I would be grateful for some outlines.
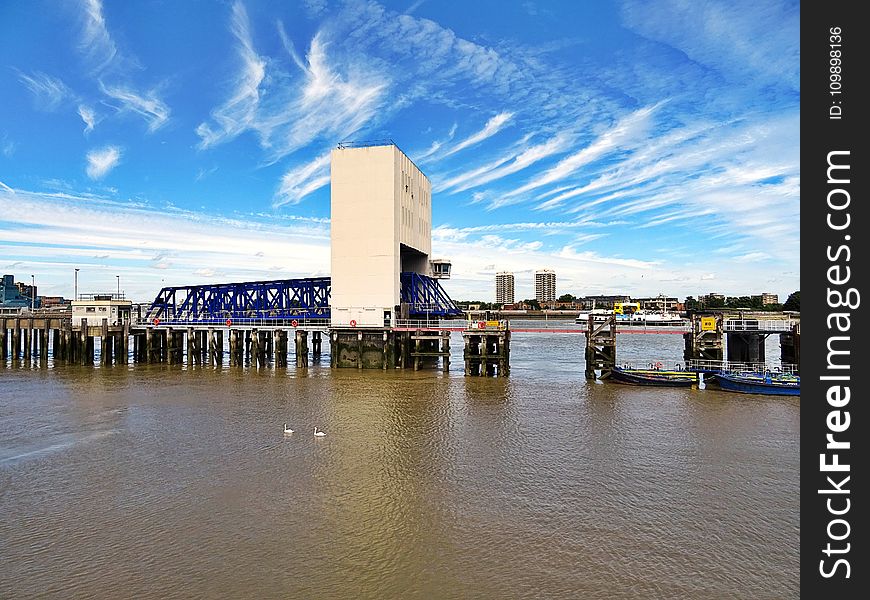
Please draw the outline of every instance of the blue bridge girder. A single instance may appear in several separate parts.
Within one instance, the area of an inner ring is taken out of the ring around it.
[[[329,304],[331,279],[327,277],[264,281],[168,287],[162,288],[148,310],[147,320],[159,319],[165,322],[177,321],[206,323],[211,322],[219,323],[229,319],[285,319],[289,318],[310,319],[328,319],[330,315]]]
[[[229,319],[235,320],[330,319],[331,277],[318,277],[281,280],[163,287],[147,311],[147,321],[157,319],[166,324],[174,322],[220,324]],[[405,272],[400,274],[401,286],[401,302],[408,303],[411,317],[435,316],[440,317],[460,316],[462,312],[450,298],[436,279],[413,272]]]
[[[440,284],[439,280],[414,272],[403,272],[400,277],[401,287],[401,302],[409,304],[409,312],[412,317],[434,316],[442,317],[462,316],[462,310],[458,308]]]

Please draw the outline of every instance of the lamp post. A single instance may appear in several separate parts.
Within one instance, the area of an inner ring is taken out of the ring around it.
[[[73,301],[78,300],[77,287],[77,276],[80,269],[75,267],[74,272],[75,270],[74,291],[74,296]]]
[[[120,299],[120,276],[118,275],[116,275],[117,283],[117,298]]]
[[[35,276],[31,275],[32,280],[31,289],[31,310],[32,312],[35,308]]]

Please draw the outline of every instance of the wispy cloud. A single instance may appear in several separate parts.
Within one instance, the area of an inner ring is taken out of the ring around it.
[[[58,78],[36,70],[31,76],[20,72],[18,74],[19,79],[28,89],[34,96],[37,106],[43,110],[50,111],[56,110],[66,98],[74,96],[72,91]]]
[[[230,97],[224,104],[212,111],[212,117],[218,126],[214,127],[207,123],[201,123],[195,131],[201,137],[200,148],[206,148],[233,138],[254,125],[260,98],[259,86],[264,81],[266,62],[254,50],[247,11],[241,2],[234,2],[230,22],[230,30],[236,39],[238,55],[241,61],[241,68],[234,85],[234,89]]]
[[[157,130],[169,120],[170,109],[160,97],[156,88],[143,93],[137,90],[135,86],[128,82],[131,72],[141,67],[135,60],[122,55],[109,32],[103,12],[103,0],[80,0],[83,25],[81,32],[79,47],[102,93],[112,100],[121,104],[116,108],[121,112],[130,112],[140,115],[146,120],[150,132]],[[93,129],[94,115],[93,111],[83,113],[80,105],[79,113],[86,125],[85,134]]]
[[[0,181],[0,189],[1,189],[11,194],[15,194],[15,193],[14,189],[13,189],[4,183],[4,182]]]
[[[115,44],[107,29],[105,20],[103,16],[103,8],[101,0],[82,0],[83,18],[83,26],[80,44],[80,48],[89,63],[94,73],[99,73],[106,69],[119,55]]]
[[[16,146],[13,140],[9,139],[5,133],[1,139],[0,137],[0,151],[5,157],[9,158],[13,156],[15,152]]]
[[[94,129],[96,121],[96,113],[88,106],[81,104],[78,107],[78,113],[85,125],[84,133],[86,134]]]
[[[284,174],[273,202],[273,207],[278,207],[288,204],[296,204],[306,196],[329,183],[330,176],[329,172],[330,160],[330,153],[328,152],[308,163],[295,167]]]
[[[86,155],[87,162],[86,174],[92,179],[101,179],[119,163],[122,155],[122,149],[116,146],[109,146],[96,150],[92,150]]]
[[[623,20],[628,27],[640,34],[676,49],[694,61],[713,69],[742,86],[749,84],[762,85],[790,86],[795,92],[799,90],[800,40],[793,32],[799,31],[799,5],[787,2],[758,3],[752,0],[738,0],[726,3],[687,3],[680,0],[664,0],[656,3],[628,0],[622,6]]]
[[[647,137],[650,125],[650,118],[659,105],[645,107],[635,111],[622,118],[585,148],[565,158],[551,168],[522,186],[506,194],[507,197],[517,196],[541,187],[561,180],[575,173],[582,167],[589,164],[607,154],[615,151],[626,145],[633,146],[640,145]]]
[[[522,144],[520,148],[500,157],[493,161],[482,166],[455,176],[435,186],[440,190],[447,190],[453,188],[453,192],[460,192],[487,184],[522,170],[552,155],[565,151],[569,146],[572,136],[563,131],[540,144],[534,145]]]
[[[454,146],[439,156],[439,158],[445,158],[467,148],[475,145],[491,137],[501,131],[514,116],[514,112],[503,111],[490,118],[482,129],[460,141]]]
[[[287,270],[287,277],[328,273],[329,263],[328,225],[320,222],[299,221],[287,224],[243,218],[234,219],[179,210],[170,211],[74,194],[47,194],[18,190],[16,195],[0,187],[0,223],[4,231],[0,245],[0,255],[38,268],[46,285],[60,286],[58,293],[71,294],[73,285],[69,276],[72,266],[82,267],[78,283],[84,279],[89,285],[114,289],[115,275],[120,272],[122,284],[133,297],[143,301],[153,298],[165,278],[165,285],[179,285],[211,281],[218,275],[202,265],[218,265],[235,279],[260,280],[273,277],[268,265],[304,265],[304,271]],[[34,246],[31,241],[38,236],[52,240],[52,245]],[[214,231],[221,231],[220,244],[215,243]],[[250,248],[258,248],[262,256],[255,256]]]
[[[100,82],[100,88],[107,96],[121,103],[121,111],[129,111],[141,115],[148,123],[148,128],[150,132],[156,131],[168,121],[170,113],[169,107],[157,96],[157,92],[152,90],[143,95],[130,88],[119,85],[107,85]]]
[[[322,138],[331,141],[345,139],[371,122],[376,115],[388,86],[387,79],[361,62],[343,62],[330,56],[327,42],[321,32],[312,38],[304,60],[298,56],[282,25],[278,24],[279,35],[298,72],[281,72],[280,61],[263,58],[255,50],[246,11],[240,2],[235,2],[230,28],[235,36],[242,65],[229,100],[212,112],[212,121],[198,125],[197,132],[201,139],[200,148],[206,148],[230,140],[246,131],[256,132],[267,155],[268,165]]]

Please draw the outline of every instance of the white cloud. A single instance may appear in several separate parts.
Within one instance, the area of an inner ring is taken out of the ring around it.
[[[752,0],[737,0],[726,3],[694,3],[681,0],[664,0],[654,3],[635,0],[628,0],[623,3],[622,15],[627,26],[642,35],[673,47],[694,61],[717,71],[742,86],[754,81],[761,85],[788,85],[795,91],[799,90],[800,39],[795,33],[799,30],[799,5],[786,2],[756,2]]]
[[[571,140],[571,136],[564,132],[554,136],[543,143],[532,146],[525,145],[482,166],[455,176],[435,186],[439,190],[446,190],[454,187],[453,192],[460,192],[487,184],[522,170],[543,159],[566,150]]]
[[[86,126],[83,132],[86,134],[93,130],[95,126],[96,120],[96,114],[92,109],[85,105],[82,104],[78,106],[78,114],[82,119]]]
[[[264,59],[255,51],[247,15],[241,3],[234,4],[230,28],[237,40],[242,67],[229,100],[212,112],[212,123],[204,122],[195,130],[201,139],[200,148],[206,148],[230,140],[246,131],[255,132],[267,154],[267,162],[272,163],[322,138],[331,143],[345,139],[367,125],[376,117],[388,86],[387,79],[351,55],[344,61],[329,55],[325,34],[317,33],[312,39],[304,61],[297,54],[282,25],[278,23],[278,31],[284,45],[299,73],[288,73],[280,71],[280,62]]]
[[[287,204],[295,204],[312,192],[324,186],[329,184],[329,177],[330,153],[326,152],[312,161],[294,168],[284,173],[272,207],[277,207]]]
[[[100,82],[100,89],[109,97],[121,103],[121,110],[134,112],[142,116],[148,123],[148,129],[152,132],[163,126],[169,120],[170,109],[157,95],[155,90],[150,91],[144,96],[138,93],[133,89],[118,85],[106,85]]]
[[[8,158],[13,156],[15,152],[16,144],[10,139],[8,139],[5,133],[0,141],[0,152],[4,156]]]
[[[115,146],[106,146],[106,147],[88,152],[86,157],[87,163],[86,173],[92,180],[101,179],[119,163],[122,155],[122,148]]]
[[[460,151],[464,149],[475,145],[496,134],[508,124],[515,114],[507,111],[503,111],[490,118],[481,130],[460,141],[454,146],[439,156],[439,158],[444,158]]]
[[[230,98],[220,107],[212,111],[212,117],[217,123],[218,127],[214,129],[208,123],[201,123],[195,131],[201,137],[200,147],[206,148],[235,137],[253,125],[260,98],[259,86],[264,81],[266,62],[254,50],[247,13],[242,3],[237,1],[233,4],[230,28],[238,43],[237,49],[241,63],[241,70],[234,85],[235,88]]]
[[[0,190],[6,191],[7,192],[11,194],[15,194],[15,193],[14,189],[13,189],[4,183],[4,182],[0,181]]]
[[[85,56],[92,66],[92,70],[96,73],[101,72],[114,62],[118,54],[116,46],[107,29],[102,10],[103,9],[101,0],[82,0],[83,16],[83,27],[80,47]]]
[[[506,198],[520,195],[532,190],[561,180],[573,174],[582,167],[624,146],[636,147],[646,139],[650,125],[650,118],[661,103],[637,110],[622,118],[587,147],[565,158],[542,174],[516,189],[505,194]]]
[[[116,273],[122,274],[122,283],[134,298],[145,301],[153,298],[163,277],[166,285],[202,283],[215,280],[219,273],[226,280],[262,280],[272,278],[267,265],[285,265],[289,267],[287,277],[306,276],[329,270],[329,226],[317,220],[298,218],[290,225],[257,221],[247,218],[231,219],[184,211],[146,208],[128,203],[68,194],[46,194],[18,190],[15,195],[0,188],[0,213],[5,231],[0,246],[0,256],[39,265],[43,281],[62,287],[59,293],[72,294],[71,267],[82,267],[78,283],[104,280],[106,288],[114,289]],[[52,246],[32,246],[35,236],[52,240]],[[256,248],[263,254],[255,256],[251,248]],[[106,255],[109,259],[94,259]],[[98,282],[93,289],[100,289]]]
[[[72,91],[58,78],[48,75],[45,73],[37,71],[31,75],[27,75],[23,73],[18,73],[19,80],[25,85],[34,96],[38,107],[44,110],[51,111],[56,110],[66,98],[73,96]]]

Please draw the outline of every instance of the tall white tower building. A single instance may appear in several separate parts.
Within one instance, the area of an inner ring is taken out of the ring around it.
[[[514,295],[514,274],[511,272],[498,272],[496,275],[496,303],[503,304],[512,304],[515,302]]]
[[[539,303],[550,302],[554,302],[556,298],[556,276],[554,271],[549,269],[543,269],[535,272],[535,291],[536,299]]]
[[[410,271],[425,275],[430,275],[431,231],[431,185],[428,179],[406,155],[394,144],[359,147],[341,145],[331,153],[331,326],[383,326],[386,321],[394,321],[401,294],[400,273]]]

